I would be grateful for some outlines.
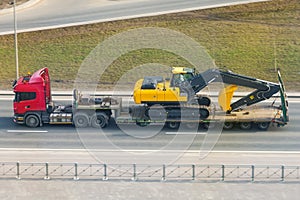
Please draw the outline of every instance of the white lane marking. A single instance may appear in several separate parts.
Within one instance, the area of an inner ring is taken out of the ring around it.
[[[206,132],[167,132],[164,134],[169,135],[205,135],[208,133]]]
[[[7,130],[8,133],[46,133],[49,131],[43,130]]]

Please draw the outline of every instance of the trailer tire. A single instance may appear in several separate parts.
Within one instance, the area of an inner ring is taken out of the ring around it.
[[[88,126],[89,124],[89,119],[87,114],[83,113],[76,113],[73,118],[73,122],[76,128],[84,128]]]
[[[166,124],[168,128],[173,129],[178,129],[180,125],[180,122],[167,122]]]
[[[35,128],[39,126],[40,122],[39,118],[38,117],[38,116],[31,114],[32,115],[28,115],[25,120],[26,127],[27,126],[33,128]]]
[[[265,131],[269,128],[270,122],[261,122],[257,123],[257,126],[259,130],[261,130]]]
[[[229,130],[233,128],[234,127],[234,123],[232,122],[224,122],[223,129],[225,130]]]
[[[210,129],[214,129],[216,126],[216,122],[204,122],[206,123],[202,123],[202,127],[206,130]]]
[[[252,127],[252,123],[250,122],[241,122],[240,124],[240,128],[244,130],[250,130]]]
[[[91,126],[95,128],[105,128],[108,124],[108,117],[107,115],[103,113],[98,113],[100,114],[94,114],[91,118]]]

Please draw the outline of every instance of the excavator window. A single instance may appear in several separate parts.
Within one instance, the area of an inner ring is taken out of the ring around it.
[[[172,80],[171,82],[171,86],[174,87],[178,86],[182,83],[186,81],[188,81],[192,79],[194,77],[192,73],[185,73],[183,74],[173,74]]]

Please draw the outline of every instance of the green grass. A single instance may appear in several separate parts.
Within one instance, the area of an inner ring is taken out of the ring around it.
[[[19,47],[20,74],[25,74],[29,71],[33,72],[42,67],[49,67],[53,83],[53,89],[71,89],[78,70],[85,57],[101,42],[113,35],[131,29],[142,27],[161,27],[181,32],[192,38],[205,48],[220,68],[229,69],[237,73],[277,82],[274,70],[274,62],[280,68],[287,87],[291,91],[300,91],[300,22],[299,15],[300,7],[299,0],[276,0],[269,2],[259,3],[188,12],[136,19],[102,23],[90,25],[34,32],[30,33],[23,33],[18,35]],[[101,82],[107,85],[113,84],[127,71],[134,67],[147,63],[158,63],[169,66],[191,66],[188,62],[173,54],[163,51],[148,49],[137,50],[122,56],[113,63],[101,78]],[[13,35],[0,36],[0,70],[0,89],[11,89],[10,86],[15,77]]]

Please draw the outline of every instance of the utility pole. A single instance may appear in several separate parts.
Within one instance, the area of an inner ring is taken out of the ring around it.
[[[18,52],[18,48],[17,31],[17,25],[16,8],[16,0],[14,0],[8,4],[13,5],[13,9],[14,23],[14,38],[15,54],[15,59],[16,75],[16,79],[20,78],[19,77],[19,69]]]

